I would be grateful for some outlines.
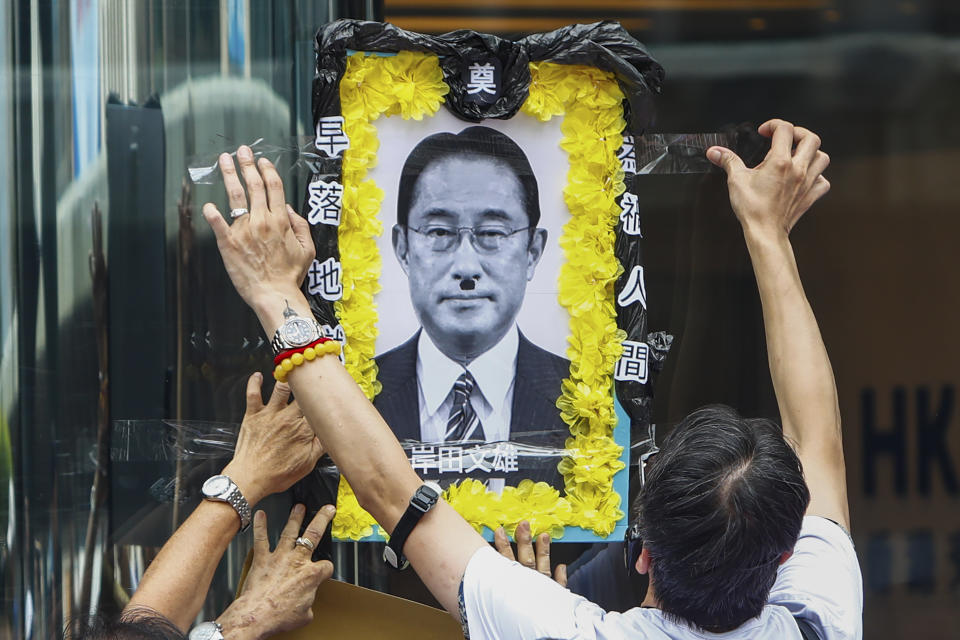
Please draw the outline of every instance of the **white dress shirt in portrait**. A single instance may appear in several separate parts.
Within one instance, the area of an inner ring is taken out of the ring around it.
[[[475,384],[471,397],[471,405],[479,418],[483,429],[483,439],[487,442],[507,441],[510,435],[510,424],[519,337],[518,329],[515,324],[496,345],[472,361],[466,368],[474,378]],[[416,368],[419,397],[421,440],[427,443],[443,443],[448,421],[453,404],[453,386],[465,368],[442,353],[424,331],[420,333]]]

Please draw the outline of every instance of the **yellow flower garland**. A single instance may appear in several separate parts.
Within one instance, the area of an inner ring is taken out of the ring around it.
[[[560,242],[566,258],[559,280],[559,301],[570,312],[570,379],[564,380],[558,406],[572,433],[566,444],[569,453],[558,466],[565,480],[565,497],[545,483],[524,480],[516,487],[506,487],[500,495],[487,491],[482,482],[468,479],[444,491],[444,498],[479,531],[504,526],[511,535],[520,520],[529,518],[534,535],[544,531],[559,539],[566,526],[579,526],[606,537],[623,516],[620,497],[613,489],[613,475],[625,466],[619,459],[623,449],[611,438],[616,424],[612,394],[612,372],[625,334],[617,328],[613,296],[613,285],[622,270],[614,255],[614,228],[620,211],[615,199],[624,191],[623,175],[617,156],[623,132],[622,94],[611,74],[590,67],[531,63],[532,83],[522,111],[543,121],[564,115],[562,146],[571,160],[564,196],[571,214]],[[374,297],[379,290],[381,263],[375,240],[383,230],[378,216],[384,193],[365,175],[375,163],[379,143],[373,121],[385,114],[416,120],[435,114],[448,91],[436,55],[404,51],[390,58],[361,53],[349,56],[340,87],[341,108],[350,145],[343,158],[344,199],[339,242],[345,294],[335,307],[347,338],[344,353],[346,367],[370,400],[380,391],[374,356],[378,317]],[[342,539],[359,539],[372,534],[376,522],[359,505],[349,484],[341,477],[333,535]]]

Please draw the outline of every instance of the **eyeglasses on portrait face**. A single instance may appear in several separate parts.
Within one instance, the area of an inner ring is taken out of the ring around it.
[[[498,252],[509,239],[516,234],[530,230],[529,226],[517,229],[513,229],[499,225],[482,225],[474,227],[459,227],[450,225],[430,224],[418,228],[407,226],[408,230],[412,231],[426,238],[429,248],[433,251],[439,253],[447,253],[455,250],[460,245],[462,233],[466,233],[470,238],[472,246],[479,253],[491,254]]]

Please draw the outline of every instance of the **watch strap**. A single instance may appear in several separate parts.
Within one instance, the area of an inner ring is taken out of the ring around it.
[[[415,493],[392,533],[389,541],[384,550],[383,557],[385,562],[395,569],[403,571],[409,564],[403,553],[405,543],[409,535],[423,516],[435,505],[439,498],[439,492],[427,485],[422,485]]]
[[[231,491],[225,497],[226,501],[235,509],[239,516],[241,521],[241,532],[246,530],[250,526],[252,518],[251,509],[249,504],[237,485],[233,483]]]

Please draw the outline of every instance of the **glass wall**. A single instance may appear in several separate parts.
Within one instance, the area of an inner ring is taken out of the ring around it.
[[[950,0],[792,0],[788,2],[619,1],[487,2],[253,0],[13,0],[0,4],[0,382],[0,637],[53,637],[78,612],[120,609],[158,548],[195,504],[199,482],[221,466],[243,409],[245,377],[269,358],[256,320],[233,294],[198,208],[209,199],[225,207],[220,187],[190,181],[222,151],[255,142],[284,163],[301,135],[310,134],[314,31],[334,17],[386,18],[410,29],[439,32],[460,27],[510,35],[606,18],[620,19],[667,69],[655,132],[718,132],[778,115],[818,131],[831,158],[832,192],[808,214],[792,235],[803,278],[831,355],[840,392],[853,531],[865,578],[865,638],[955,638],[960,624],[960,418],[957,405],[960,299],[957,294],[960,193],[954,176],[960,163],[960,10]],[[707,402],[726,402],[746,414],[777,416],[766,363],[758,298],[749,263],[718,174],[646,175],[643,193],[650,327],[677,337],[657,389],[655,415],[661,436],[688,411]],[[339,577],[427,600],[419,585],[388,583],[370,548],[336,550]],[[208,620],[229,601],[248,546],[238,537],[222,563],[203,614]],[[287,161],[288,193],[303,193],[302,172]],[[289,498],[269,504],[275,525]]]
[[[313,36],[317,27],[335,17],[375,17],[373,2],[317,2],[308,0],[15,0],[0,4],[0,185],[0,519],[0,638],[55,637],[68,618],[85,611],[115,611],[122,607],[156,550],[195,504],[197,478],[224,462],[223,450],[193,451],[183,445],[184,432],[225,433],[228,441],[243,412],[243,384],[264,346],[253,320],[238,300],[223,301],[226,281],[198,207],[222,195],[193,185],[186,170],[242,143],[289,145],[312,128],[310,83],[314,68]],[[204,614],[208,619],[229,600],[247,549],[240,538],[222,564]]]

